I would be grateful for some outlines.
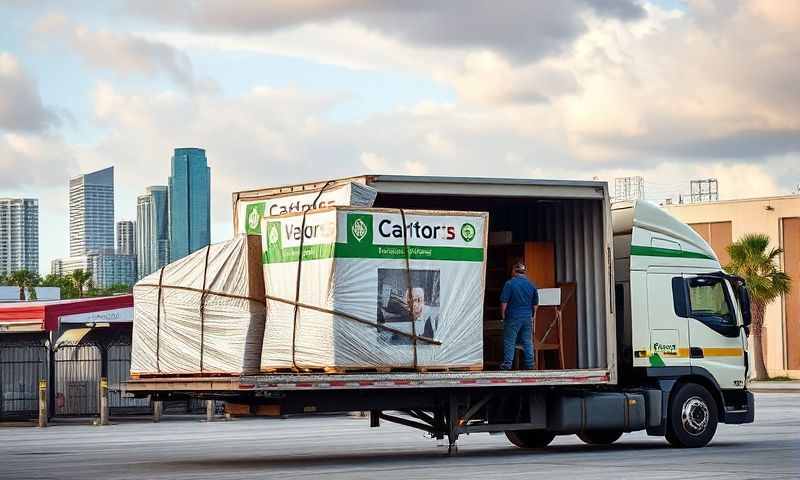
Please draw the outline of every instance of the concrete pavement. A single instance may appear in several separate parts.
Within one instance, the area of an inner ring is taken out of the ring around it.
[[[796,393],[800,394],[800,380],[790,380],[786,381],[758,381],[748,382],[748,388],[755,393]]]
[[[721,425],[713,442],[706,448],[687,450],[669,448],[663,438],[649,437],[640,432],[624,435],[618,443],[609,447],[591,447],[583,444],[574,436],[559,437],[547,450],[528,452],[515,448],[501,435],[476,434],[459,439],[459,455],[447,458],[445,444],[424,437],[423,433],[389,423],[376,430],[368,428],[368,419],[348,416],[309,417],[286,419],[252,419],[207,423],[199,421],[126,422],[111,426],[59,425],[48,428],[0,428],[0,479],[76,479],[80,478],[195,479],[235,480],[256,478],[313,479],[324,475],[334,478],[428,479],[569,478],[614,479],[728,479],[749,478],[792,479],[800,477],[800,394],[758,394],[756,400],[756,424],[736,426]]]

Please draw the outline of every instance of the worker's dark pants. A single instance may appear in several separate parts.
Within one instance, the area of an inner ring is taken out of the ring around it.
[[[517,344],[521,345],[523,349],[523,363],[525,369],[533,369],[533,363],[532,324],[532,319],[529,317],[505,319],[504,323],[504,352],[503,361],[500,368],[506,370],[511,369],[515,353],[515,348]]]

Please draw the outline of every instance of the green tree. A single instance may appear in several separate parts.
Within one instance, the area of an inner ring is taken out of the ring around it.
[[[39,284],[40,279],[37,273],[26,270],[19,270],[9,274],[7,277],[7,281],[11,284],[19,288],[19,301],[26,301],[25,290],[28,289],[31,301],[36,299],[35,287]]]
[[[780,296],[789,292],[791,283],[790,277],[779,269],[778,258],[783,251],[779,248],[771,248],[769,235],[763,234],[746,234],[727,248],[731,261],[725,268],[729,273],[739,276],[745,280],[751,299],[751,313],[752,319],[751,330],[755,379],[760,380],[768,378],[764,355],[766,340],[766,335],[764,331],[764,318],[766,309],[769,304]]]
[[[77,269],[70,274],[70,278],[74,285],[77,290],[78,298],[81,298],[86,290],[91,290],[92,286],[91,280],[92,276],[91,272],[82,270],[83,269]]]
[[[60,294],[62,299],[78,298],[78,292],[76,287],[71,278],[55,274],[49,274],[41,280],[40,286],[57,287],[60,289]]]

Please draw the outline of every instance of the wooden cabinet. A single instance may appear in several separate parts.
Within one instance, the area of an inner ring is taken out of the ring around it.
[[[528,276],[538,288],[552,288],[556,286],[555,260],[554,245],[552,242],[525,242],[523,261],[528,271]]]

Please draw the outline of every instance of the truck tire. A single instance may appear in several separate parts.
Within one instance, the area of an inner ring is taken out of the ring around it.
[[[577,436],[584,442],[591,445],[610,445],[620,438],[623,432],[622,431],[608,430],[589,430],[578,433]]]
[[[525,449],[534,449],[543,448],[550,444],[555,437],[554,433],[543,430],[517,430],[513,431],[506,431],[505,433],[509,441],[517,447]]]
[[[716,402],[709,391],[701,385],[690,383],[681,385],[672,395],[669,407],[665,437],[672,446],[683,448],[695,448],[707,445],[715,434],[718,423],[718,412]]]

